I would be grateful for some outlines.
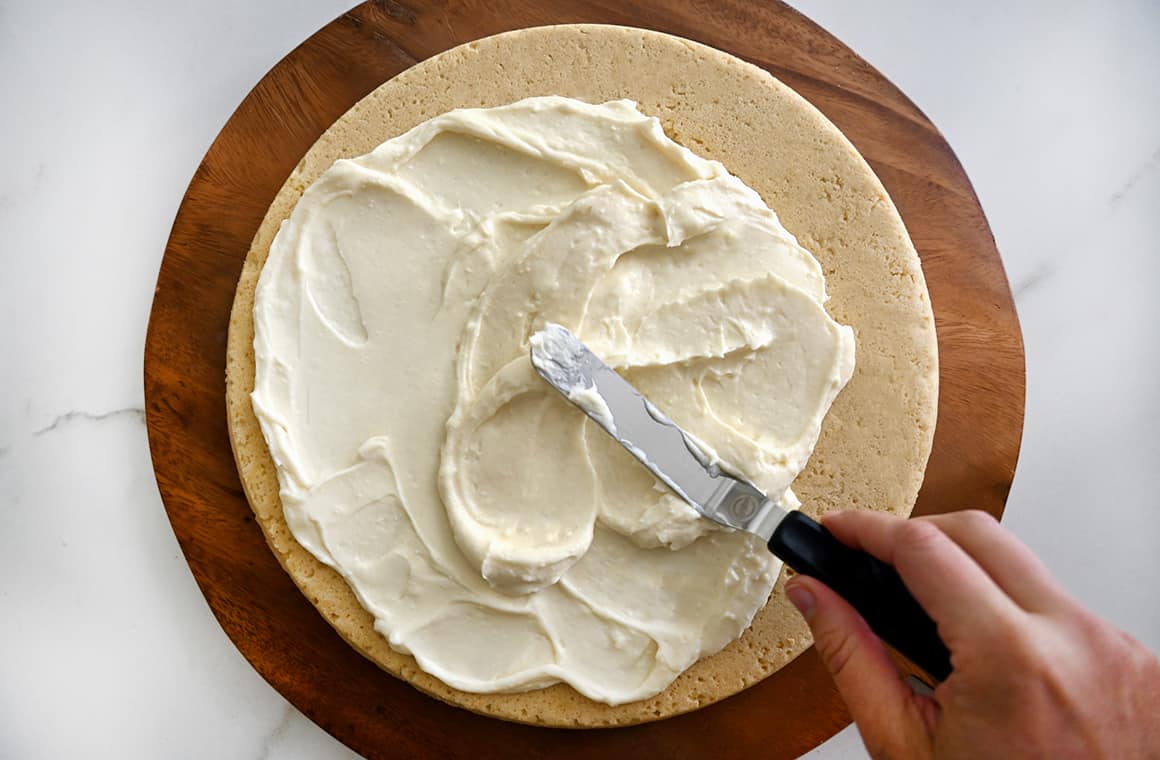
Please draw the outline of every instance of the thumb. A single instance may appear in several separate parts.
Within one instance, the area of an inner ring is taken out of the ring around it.
[[[922,714],[928,706],[916,704],[920,699],[905,682],[885,647],[858,612],[826,585],[814,578],[797,575],[786,584],[787,596],[810,626],[818,652],[830,673],[858,728],[867,749],[873,757],[907,757],[929,755],[931,744],[930,734]]]

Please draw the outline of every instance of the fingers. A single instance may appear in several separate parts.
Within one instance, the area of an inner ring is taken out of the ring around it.
[[[915,521],[930,522],[937,526],[969,555],[1018,606],[1030,612],[1046,612],[1074,606],[1074,600],[1054,579],[1038,557],[1016,537],[1004,528],[990,515],[979,510],[967,510],[947,514],[916,518]],[[862,523],[861,515],[874,514],[863,512],[850,512],[826,518],[825,524],[841,541],[856,540]],[[903,519],[884,515],[876,515],[872,518],[898,521]]]
[[[850,711],[872,756],[891,757],[914,756],[918,746],[930,744],[930,721],[924,719],[924,712],[934,708],[933,704],[917,705],[918,700],[930,701],[916,696],[905,682],[884,646],[859,614],[838,595],[818,580],[804,576],[795,576],[786,586],[787,595],[805,618],[813,633],[817,649]]]
[[[938,527],[927,520],[907,520],[879,513],[850,511],[826,517],[825,526],[842,542],[864,550],[894,566],[909,590],[938,625],[940,634],[954,652],[957,643],[974,639],[979,632],[993,626],[1006,626],[1021,613],[1019,608],[976,561]]]
[[[970,510],[940,515],[918,518],[935,524],[976,561],[1017,604],[1029,612],[1046,612],[1073,605],[1072,598],[1054,579],[1038,557],[1014,535],[1000,526],[997,520],[987,513],[977,510]]]

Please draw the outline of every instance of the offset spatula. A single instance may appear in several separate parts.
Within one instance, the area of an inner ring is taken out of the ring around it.
[[[531,361],[541,376],[611,435],[648,469],[701,515],[729,528],[755,533],[767,542],[768,549],[797,572],[820,579],[859,611],[876,635],[939,682],[951,673],[950,655],[929,615],[920,607],[891,566],[866,553],[844,545],[816,521],[798,511],[785,509],[748,483],[725,474],[707,460],[692,439],[566,329],[552,323],[532,337]]]

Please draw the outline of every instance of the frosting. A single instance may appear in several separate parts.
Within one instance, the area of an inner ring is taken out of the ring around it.
[[[288,527],[305,549],[341,574],[394,649],[414,656],[422,668],[455,688],[476,692],[520,691],[564,681],[592,699],[618,704],[655,695],[690,665],[739,637],[768,597],[780,566],[756,536],[720,529],[699,516],[534,373],[528,338],[550,320],[568,327],[696,439],[706,455],[786,504],[796,503],[789,488],[812,452],[824,414],[853,371],[853,332],[827,316],[822,270],[753,191],[723,168],[679,146],[628,100],[596,105],[544,96],[498,108],[457,110],[437,117],[355,159],[337,161],[307,189],[272,244],[255,296],[255,411],[275,463]]]

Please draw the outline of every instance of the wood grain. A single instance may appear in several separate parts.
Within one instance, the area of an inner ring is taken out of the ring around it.
[[[975,507],[1001,514],[1017,460],[1023,419],[1024,369],[1020,330],[1002,264],[978,201],[957,159],[935,127],[897,88],[833,37],[785,5],[739,0],[693,3],[659,0],[636,3],[577,0],[554,2],[448,0],[401,3],[366,2],[328,25],[287,56],[255,87],[226,124],[195,174],[176,217],[158,279],[145,350],[145,396],[150,444],[161,496],[190,567],[223,628],[261,675],[324,729],[368,757],[422,756],[465,757],[709,756],[754,753],[766,757],[795,757],[825,740],[850,720],[813,649],[762,683],[714,706],[658,723],[613,730],[574,731],[533,728],[485,718],[436,702],[383,672],[346,645],[294,586],[268,549],[241,489],[229,444],[224,403],[225,343],[235,285],[251,239],[282,181],[323,131],[358,99],[415,62],[463,42],[519,27],[584,21],[638,26],[684,36],[723,49],[763,67],[801,93],[843,130],[877,172],[896,203],[922,259],[936,319],[940,353],[940,403],[934,446],[915,515]]]

